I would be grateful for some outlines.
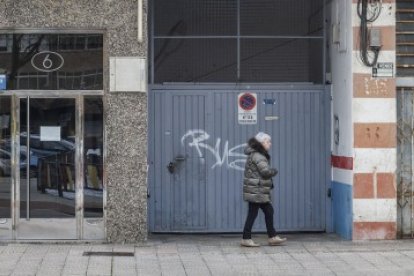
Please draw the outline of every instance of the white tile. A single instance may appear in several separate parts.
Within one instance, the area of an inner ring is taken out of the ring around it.
[[[397,218],[397,204],[396,199],[353,199],[353,218],[354,222],[396,222]]]
[[[353,101],[353,109],[352,107],[353,121],[355,123],[397,123],[396,98],[354,98]]]
[[[354,148],[354,173],[371,173],[375,172],[384,173],[394,173],[396,170],[396,163],[397,165],[396,156],[396,148],[384,149],[376,149]]]

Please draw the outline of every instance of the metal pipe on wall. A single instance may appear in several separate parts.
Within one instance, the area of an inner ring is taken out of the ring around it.
[[[403,237],[404,233],[404,219],[403,210],[406,202],[405,201],[405,182],[402,177],[402,166],[400,166],[400,172],[399,170],[400,180],[401,178],[399,187],[401,196],[400,212],[401,220],[400,224],[401,230],[401,237]],[[404,89],[402,89],[401,93],[402,97],[401,95],[402,100],[400,101],[401,103],[401,105],[398,110],[400,110],[403,112],[404,112],[404,108],[403,104],[405,101],[405,93]],[[403,163],[404,157],[403,159],[404,153],[403,155],[403,150],[401,150],[400,159]],[[400,143],[403,144],[403,142]]]
[[[12,193],[11,197],[12,201],[12,238],[15,239],[18,237],[16,232],[18,227],[18,221],[20,217],[20,163],[20,159],[18,156],[18,150],[20,146],[19,135],[20,137],[20,99],[14,94],[11,99],[12,101],[11,106],[12,104],[11,116],[12,114],[12,131],[11,135],[12,143],[11,147],[12,157]]]
[[[411,203],[411,213],[410,228],[411,238],[413,238],[414,237],[413,228],[413,220],[414,218],[413,213],[414,207],[413,205],[414,201],[413,197],[414,177],[414,161],[413,157],[414,143],[413,128],[414,130],[414,103],[413,94],[411,94],[411,189],[410,193]]]
[[[84,125],[83,121],[84,115],[84,96],[77,96],[75,101],[76,101],[76,127],[76,142],[75,165],[75,177],[76,209],[77,231],[77,235],[78,239],[83,239],[84,235],[83,227],[84,207],[84,182],[85,178],[84,167],[84,136],[83,138]]]
[[[137,12],[137,20],[138,28],[137,26],[138,32],[138,42],[141,43],[143,42],[143,4],[142,0],[138,0],[137,7],[138,11]]]

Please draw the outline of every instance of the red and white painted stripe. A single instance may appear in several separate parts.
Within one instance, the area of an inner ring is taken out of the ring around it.
[[[352,185],[353,179],[352,180],[353,172],[352,173],[353,166],[353,157],[339,156],[332,155],[331,159],[332,171],[332,180],[340,183],[345,184]]]
[[[395,78],[381,79],[371,77],[372,68],[363,65],[359,57],[359,18],[357,14],[357,0],[353,0],[352,14],[353,38],[353,93],[352,112],[354,135],[353,190],[353,239],[396,239],[396,233],[397,210],[395,174],[397,163],[396,144],[396,129],[397,115],[395,93]],[[395,62],[396,58],[395,43],[395,14],[396,6],[394,0],[384,0],[380,17],[370,26],[379,28],[382,35],[382,48],[378,60],[380,62]]]

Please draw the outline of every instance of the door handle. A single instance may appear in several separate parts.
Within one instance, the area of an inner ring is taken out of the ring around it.
[[[174,161],[171,161],[167,166],[168,171],[172,174],[174,173],[176,168],[177,162],[182,162],[186,160],[185,156],[179,155],[174,158]]]
[[[172,174],[173,174],[175,170],[175,164],[174,162],[170,162],[167,167],[167,168],[171,175]]]
[[[178,162],[185,161],[186,158],[183,156],[180,155],[174,158],[176,162],[177,161]]]

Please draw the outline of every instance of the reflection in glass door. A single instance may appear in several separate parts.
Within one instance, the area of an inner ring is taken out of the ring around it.
[[[12,239],[12,211],[11,207],[12,191],[12,181],[11,174],[12,176],[11,162],[12,158],[11,135],[11,96],[1,96],[0,99],[0,239]]]
[[[44,97],[32,97],[25,94],[20,96],[0,95],[0,240],[25,239],[68,239],[105,240],[104,208],[105,204],[104,158],[103,107],[102,96]]]
[[[102,97],[98,96],[86,96],[83,103],[84,116],[83,120],[84,124],[84,131],[83,135],[84,143],[84,170],[83,193],[83,239],[103,239],[105,236],[104,226],[103,201],[104,195],[103,150],[103,106]]]
[[[16,195],[17,201],[20,205],[17,227],[17,239],[77,239],[76,205],[80,203],[76,180],[76,143],[77,131],[76,98],[36,98],[28,97],[20,99],[20,134],[18,138],[20,156],[20,179]]]

